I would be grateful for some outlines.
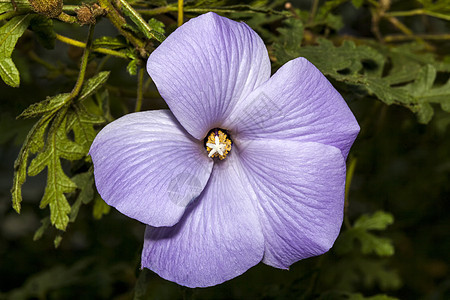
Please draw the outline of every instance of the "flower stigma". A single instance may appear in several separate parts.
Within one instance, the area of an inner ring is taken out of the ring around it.
[[[231,149],[232,141],[227,135],[225,131],[220,129],[212,129],[208,135],[205,142],[206,149],[208,153],[208,157],[213,158],[217,157],[221,160],[225,159],[227,155]]]

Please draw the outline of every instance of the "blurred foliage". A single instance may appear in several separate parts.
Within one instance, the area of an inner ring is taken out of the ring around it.
[[[178,3],[164,0],[135,0],[64,1],[63,13],[52,19],[35,13],[27,0],[0,0],[0,170],[1,174],[0,207],[0,299],[179,299],[450,299],[449,257],[450,249],[449,233],[450,161],[450,67],[449,42],[450,0],[364,0],[300,1],[258,0],[245,2],[228,0],[219,1],[195,0],[184,1],[184,20],[211,11],[245,22],[260,34],[268,47],[274,72],[288,60],[302,56],[314,63],[344,96],[361,125],[361,132],[349,157],[345,220],[341,234],[330,253],[295,263],[289,272],[275,269],[260,264],[243,275],[219,286],[203,289],[187,289],[161,279],[149,270],[138,270],[144,226],[111,210],[96,192],[88,150],[98,130],[113,119],[133,110],[166,108],[150,80],[142,75],[148,55],[177,27]],[[14,211],[9,208],[11,195]]]

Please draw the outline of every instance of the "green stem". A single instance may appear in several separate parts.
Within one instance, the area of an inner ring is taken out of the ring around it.
[[[351,225],[348,216],[349,196],[350,188],[352,180],[356,166],[357,160],[356,158],[350,158],[349,160],[349,164],[346,175],[345,195],[344,210],[344,223],[347,228],[351,228]]]
[[[425,15],[426,15],[450,21],[450,16],[436,12],[430,11],[423,9],[417,9],[415,10],[407,11],[403,11],[391,12],[385,13],[385,16],[397,17],[404,16]]]
[[[111,22],[124,37],[138,49],[141,56],[146,58],[148,56],[144,46],[144,42],[137,38],[129,32],[124,29],[125,24],[126,26],[126,21],[119,13],[111,3],[107,0],[97,0],[100,6],[107,11],[107,17]]]
[[[63,5],[63,11],[70,12],[74,12],[81,7],[77,5]]]
[[[69,15],[63,12],[61,12],[61,13],[57,18],[61,21],[68,23],[78,23],[78,19],[76,17],[72,16]]]
[[[178,0],[178,20],[177,18],[178,27],[180,27],[183,23],[184,16],[183,15],[183,7],[184,1],[182,0]]]
[[[56,34],[56,39],[67,44],[69,44],[76,47],[82,48],[86,48],[86,43],[63,36],[59,34]],[[94,52],[102,53],[103,54],[110,55],[126,59],[128,59],[127,55],[121,52],[105,48],[103,48],[99,47],[99,48],[90,49]]]
[[[133,22],[137,22],[143,28],[147,31],[148,35],[153,38],[158,39],[152,32],[152,29],[146,21],[142,18],[140,14],[136,12],[136,11],[127,1],[123,0],[118,0],[123,7],[128,13],[132,18]]]
[[[186,13],[200,13],[198,14],[210,12],[223,13],[237,13],[235,12],[244,13],[253,13],[257,12],[270,14],[281,15],[288,17],[292,16],[292,12],[285,12],[287,11],[282,12],[270,9],[269,10],[265,9],[254,8],[249,6],[240,5],[230,6],[227,8],[213,8],[215,7],[207,8],[193,8],[183,7],[183,12]],[[170,12],[174,12],[178,11],[178,7],[169,5],[170,6],[166,6],[153,9],[137,9],[137,12],[143,15],[151,16],[164,14]],[[239,8],[247,8],[244,10],[239,10]]]
[[[317,10],[319,2],[318,0],[313,0],[312,6],[311,8],[310,15],[308,21],[308,23],[312,23],[314,19],[317,12]]]
[[[76,97],[79,93],[81,90],[84,80],[87,67],[88,63],[88,59],[91,51],[90,51],[94,29],[95,25],[90,25],[85,49],[81,60],[80,70],[78,78],[76,83],[71,93],[69,98],[72,99]]]
[[[450,40],[450,34],[437,34],[433,35],[421,34],[416,34],[414,35],[390,35],[385,37],[384,40],[385,42],[404,41],[415,39],[434,40]]]
[[[139,70],[138,75],[138,76],[137,97],[135,109],[135,112],[139,112],[141,109],[143,97],[143,86],[144,72],[145,68],[141,67]]]

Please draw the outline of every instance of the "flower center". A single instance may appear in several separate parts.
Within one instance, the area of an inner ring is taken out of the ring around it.
[[[221,129],[212,129],[209,133],[205,139],[205,146],[208,153],[208,157],[213,158],[217,157],[221,160],[225,159],[227,155],[231,149],[232,143],[231,139],[228,137],[226,131]]]

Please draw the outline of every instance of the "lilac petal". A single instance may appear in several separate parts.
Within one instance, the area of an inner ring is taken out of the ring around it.
[[[244,100],[239,102],[223,127],[231,130],[237,136],[248,139],[262,138],[279,139],[291,139],[299,141],[305,141],[318,142],[339,148],[342,152],[343,156],[347,157],[349,150],[359,131],[359,126],[355,118],[342,97],[316,67],[304,58],[297,58],[286,63],[268,81],[253,92]]]
[[[339,233],[342,222],[344,201],[346,168],[344,158],[338,148],[318,143],[271,140],[256,140],[252,141],[243,141],[239,147],[241,151],[242,163],[258,200],[259,216],[265,240],[265,252],[263,262],[274,267],[286,269],[292,264],[298,260],[324,253],[332,246]]]
[[[177,223],[183,214],[187,205],[201,193],[209,178],[213,164],[212,160],[208,158],[202,142],[193,139],[178,123],[172,114],[167,110],[160,110],[128,114],[109,124],[97,135],[91,147],[90,152],[94,165],[94,172],[97,189],[104,200],[110,205],[116,208],[122,213],[141,222],[154,226],[171,226]]]
[[[179,28],[168,37],[150,56],[147,63],[147,70],[154,81],[161,95],[165,100],[173,113],[185,129],[193,136],[198,139],[204,138],[210,129],[220,126],[240,99],[246,96],[270,77],[270,63],[267,50],[261,38],[249,27],[244,23],[240,23],[220,16],[214,13],[208,13],[192,19]]]
[[[250,196],[248,182],[243,174],[237,156],[230,153],[226,160],[215,164],[211,177],[204,191],[196,201],[192,203],[179,223],[172,227],[158,228],[147,226],[142,257],[142,266],[150,269],[166,279],[188,287],[204,287],[216,285],[244,273],[246,270],[260,262],[263,256],[264,242],[258,218]]]

